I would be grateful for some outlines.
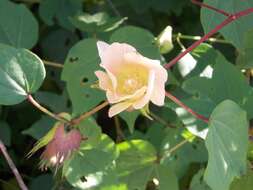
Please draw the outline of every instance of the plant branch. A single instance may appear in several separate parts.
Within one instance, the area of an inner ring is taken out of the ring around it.
[[[120,142],[125,139],[125,136],[121,128],[120,122],[118,116],[115,116],[114,118],[116,131],[117,136],[116,134],[117,137],[116,142]]]
[[[150,116],[155,120],[166,127],[172,128],[176,128],[176,127],[169,124],[162,118],[154,113],[150,111]]]
[[[172,36],[175,38],[176,38],[188,40],[192,40],[197,41],[201,39],[203,37],[199,36],[184,35],[180,33],[179,33]],[[205,40],[209,42],[220,43],[227,44],[231,44],[231,42],[226,41],[226,40],[214,38],[208,38],[210,39]]]
[[[168,92],[166,92],[166,97],[167,97],[177,104],[181,107],[183,108],[188,112],[198,119],[199,119],[205,122],[206,123],[210,122],[209,121],[209,119],[205,117],[204,116],[199,114],[195,112],[190,108],[187,106],[182,102],[174,96]]]
[[[66,123],[70,124],[71,123],[67,120],[61,117],[56,114],[51,112],[47,109],[38,103],[32,96],[32,95],[29,94],[27,97],[27,99],[31,104],[44,113],[55,119],[64,123]]]
[[[77,125],[78,124],[83,120],[89,117],[99,111],[105,107],[109,105],[109,102],[106,101],[104,102],[91,110],[90,111],[83,114],[78,117],[71,120],[71,124],[73,125]]]
[[[21,190],[28,190],[28,189],[23,180],[14,163],[8,153],[5,146],[0,138],[0,149],[8,164],[12,171],[15,176]]]
[[[165,155],[163,157],[169,154],[171,154],[180,148],[187,143],[189,142],[187,141],[189,140],[185,139],[184,140],[177,144],[173,147],[167,151],[165,151],[163,155]]]
[[[167,69],[168,69],[172,67],[174,65],[183,57],[188,53],[190,52],[202,43],[209,39],[210,37],[232,22],[240,18],[249,14],[253,13],[253,8],[249,8],[249,9],[244,10],[237,13],[231,15],[220,24],[215,27],[215,28],[205,35],[199,40],[192,44],[191,46],[181,53],[176,57],[168,63],[163,66]]]
[[[201,6],[199,7],[204,7],[208,9],[212,10],[225,16],[229,17],[231,14],[226,12],[225,11],[214,7],[198,1],[199,0],[191,0],[192,3]]]
[[[59,63],[54,62],[45,60],[43,60],[43,63],[46,65],[58,68],[62,68],[61,69],[65,66]]]

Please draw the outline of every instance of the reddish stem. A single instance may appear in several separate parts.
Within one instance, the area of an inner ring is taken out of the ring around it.
[[[204,3],[200,2],[197,0],[191,0],[191,2],[202,7],[204,7],[219,13],[227,17],[228,17],[232,14],[226,12],[223,10],[216,8]]]
[[[17,181],[21,189],[22,190],[28,190],[28,189],[25,184],[22,178],[15,165],[8,153],[5,146],[1,140],[0,141],[0,149],[8,164],[16,178]]]
[[[209,121],[209,119],[205,117],[204,116],[199,114],[195,112],[190,108],[187,106],[182,102],[174,96],[168,92],[166,92],[166,97],[167,97],[177,104],[181,107],[183,108],[188,112],[198,119],[199,119],[205,122],[206,123],[210,122]]]
[[[192,51],[194,49],[213,35],[223,28],[227,25],[236,20],[253,12],[253,8],[249,8],[249,9],[244,10],[237,13],[231,15],[220,24],[215,27],[215,28],[205,35],[198,41],[197,41],[194,43],[188,48],[183,52],[181,53],[171,61],[163,66],[167,69],[168,69],[178,62],[178,61],[188,53]]]

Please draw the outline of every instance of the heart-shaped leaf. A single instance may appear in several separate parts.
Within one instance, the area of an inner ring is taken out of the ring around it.
[[[38,90],[42,83],[45,77],[46,72],[43,63],[36,55],[29,51],[24,49],[17,49],[7,45],[0,44],[0,104],[5,105],[12,105],[17,104],[21,102],[26,99],[27,95],[33,93]]]

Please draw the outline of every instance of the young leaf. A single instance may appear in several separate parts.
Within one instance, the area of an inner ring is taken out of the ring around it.
[[[95,33],[98,32],[108,32],[113,30],[120,26],[127,18],[113,18],[109,16],[106,12],[100,12],[93,15],[92,15],[85,13],[81,13],[77,15],[76,15],[72,18],[70,18],[71,23],[77,28],[82,31],[87,32]]]
[[[18,48],[24,48],[31,49],[36,43],[38,39],[38,23],[36,19],[28,8],[21,4],[16,4],[11,2],[7,0],[1,0],[0,3],[0,43],[4,43]]]
[[[246,172],[247,159],[248,139],[248,123],[247,119],[246,112],[241,109],[237,104],[230,100],[225,100],[217,106],[211,115],[210,120],[209,127],[209,131],[206,140],[206,146],[208,150],[209,158],[207,168],[205,172],[204,178],[208,185],[214,190],[228,190],[231,183],[235,177],[238,177]]]
[[[45,69],[43,63],[36,55],[29,51],[24,49],[16,49],[7,45],[0,44],[0,104],[5,105],[12,105],[17,104],[25,100],[28,94],[33,93],[37,91],[41,85],[45,77]]]

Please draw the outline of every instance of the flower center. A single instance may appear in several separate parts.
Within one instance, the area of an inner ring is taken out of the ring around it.
[[[147,85],[148,81],[148,70],[144,66],[136,64],[127,64],[122,67],[121,66],[121,70],[117,72],[117,79],[118,85],[117,89],[118,93],[123,94],[129,95],[134,93],[139,89],[142,87]]]

